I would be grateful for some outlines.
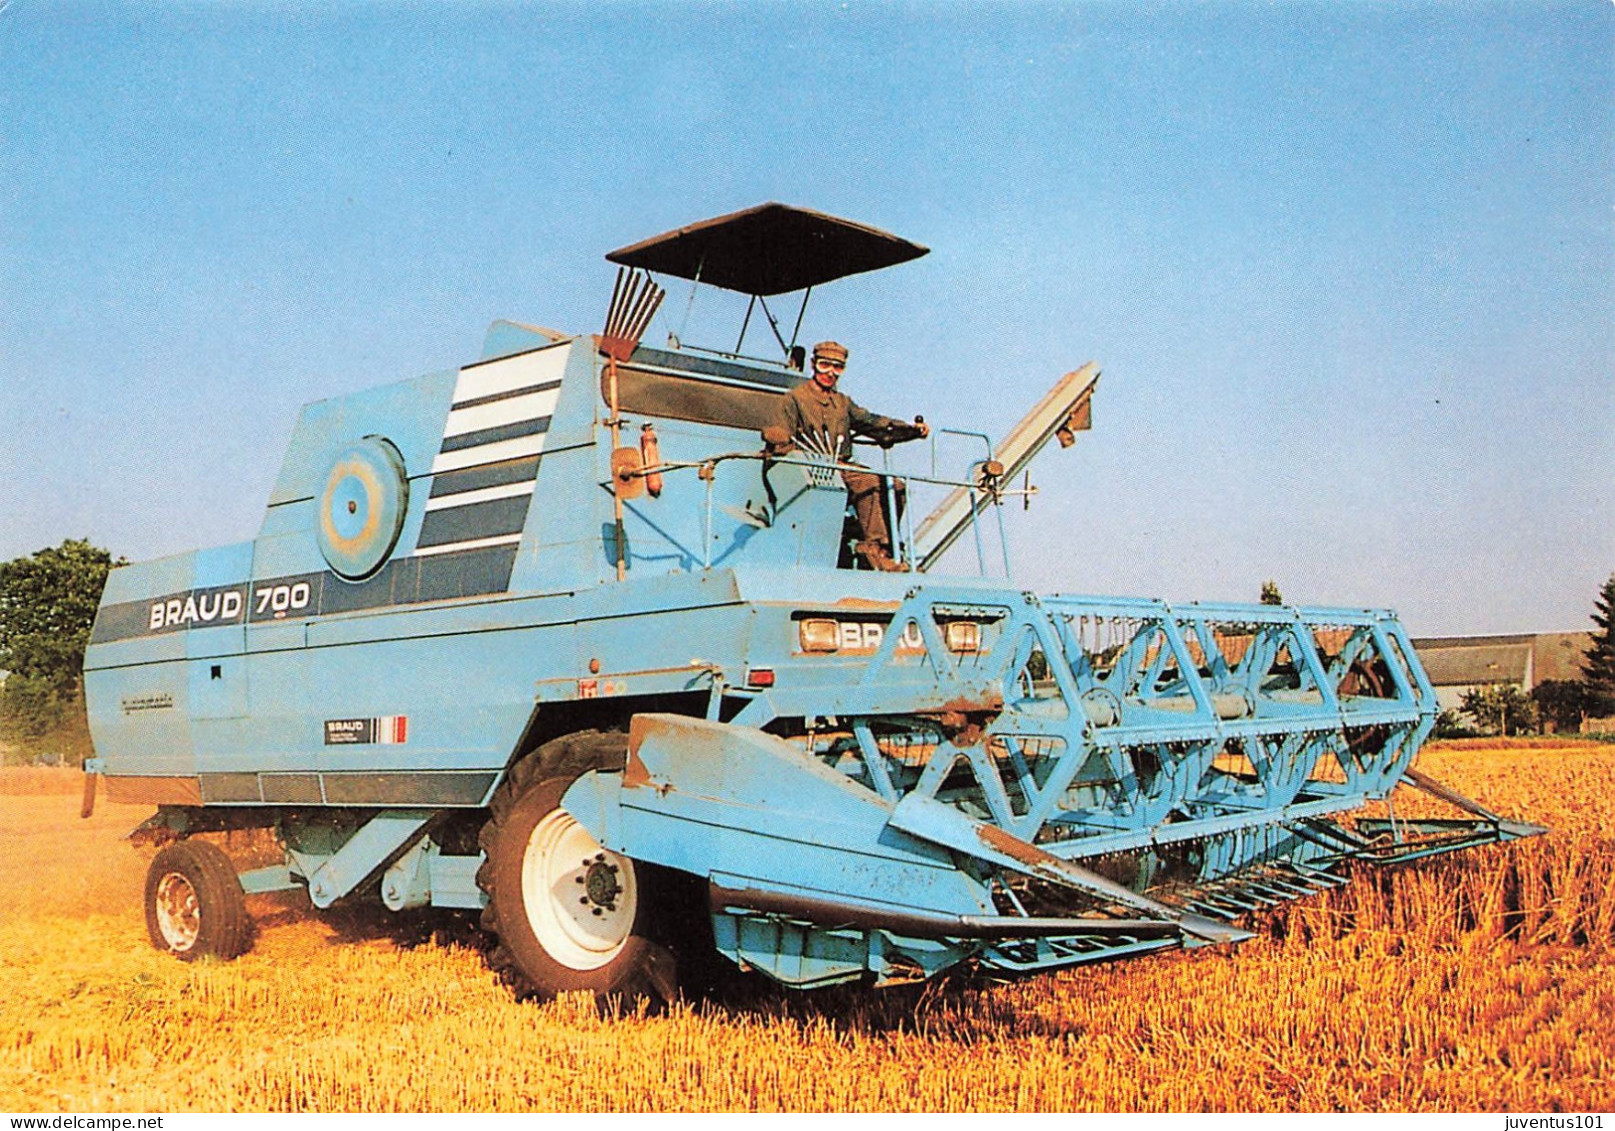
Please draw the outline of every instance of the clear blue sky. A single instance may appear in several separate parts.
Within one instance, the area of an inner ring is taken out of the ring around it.
[[[472,361],[487,323],[502,316],[589,333],[600,328],[612,280],[604,251],[693,220],[775,199],[885,227],[934,249],[918,262],[839,283],[816,295],[802,336],[850,343],[849,392],[875,410],[1003,432],[1060,373],[1092,358],[1104,367],[1093,432],[1040,462],[1041,498],[1010,515],[1019,581],[1038,590],[1252,601],[1268,577],[1294,602],[1398,607],[1416,635],[1585,628],[1596,589],[1615,567],[1615,11],[1605,0],[1558,4],[826,4],[404,5],[12,3],[0,10],[0,560],[80,536],[136,559],[251,538],[302,402]],[[676,322],[687,291],[677,285],[666,307]]]

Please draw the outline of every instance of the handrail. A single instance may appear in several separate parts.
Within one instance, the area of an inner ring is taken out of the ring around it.
[[[790,454],[775,456],[763,450],[725,452],[698,460],[667,460],[637,468],[624,468],[614,478],[630,480],[694,468],[706,483],[705,534],[703,541],[703,568],[710,568],[713,475],[718,464],[737,461],[755,461],[772,465],[800,466],[811,470],[849,471],[876,475],[881,479],[889,506],[894,505],[892,483],[897,477],[913,482],[967,491],[973,500],[979,495],[986,500],[979,506],[973,506],[970,522],[975,525],[986,502],[1001,504],[1005,496],[1032,494],[1036,489],[1016,489],[1001,487],[1001,482],[985,478],[972,481],[893,471],[886,460],[880,469],[838,460],[793,458]],[[907,539],[899,539],[899,551],[904,561],[911,557],[914,546],[911,522]],[[1006,576],[1009,572],[1008,548],[1000,517],[1000,532]],[[984,558],[980,551],[978,530],[978,560],[982,574],[986,574]],[[606,479],[600,486],[611,488],[614,481]]]
[[[862,472],[939,486],[983,490],[982,484],[960,480],[918,475],[834,460],[805,460],[784,456],[772,456],[765,451],[726,452],[699,460],[669,460],[622,472],[622,478],[638,478],[680,470],[697,469],[737,460],[752,460],[814,469]],[[1020,490],[1006,489],[995,493],[1002,495],[1017,495],[1027,493]],[[609,480],[601,484],[609,486]]]

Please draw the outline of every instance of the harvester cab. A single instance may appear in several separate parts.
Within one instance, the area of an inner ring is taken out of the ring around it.
[[[428,906],[477,910],[497,943],[491,959],[521,992],[675,993],[678,975],[714,953],[791,986],[916,980],[964,963],[1001,978],[1168,948],[1239,940],[1241,914],[1342,883],[1348,862],[1404,860],[1540,832],[1487,811],[1410,768],[1436,717],[1435,694],[1397,617],[1389,612],[1029,594],[990,574],[983,516],[998,515],[1037,451],[1087,426],[1098,370],[1089,364],[1064,376],[1003,441],[933,427],[967,452],[952,474],[903,473],[937,498],[928,515],[892,524],[903,573],[847,569],[845,470],[878,473],[897,520],[891,468],[852,469],[837,451],[770,452],[759,446],[786,393],[804,378],[796,338],[812,287],[924,255],[919,244],[819,213],[768,203],[611,252],[620,269],[602,333],[588,337],[496,322],[479,359],[453,370],[305,406],[254,540],[113,570],[85,658],[85,687],[97,756],[86,767],[114,798],[158,807],[137,835],[163,844],[147,875],[147,924],[154,945],[183,957],[237,954],[251,938],[244,893],[302,890],[316,908],[373,897],[392,910]],[[656,273],[750,297],[733,351],[642,342],[664,298]],[[271,829],[285,859],[238,875],[212,833]],[[938,578],[931,567],[972,532],[980,577]],[[780,350],[772,362],[741,353],[756,309]],[[789,338],[766,301],[803,292]],[[1398,788],[1458,815],[1387,807]]]
[[[927,571],[967,531],[974,530],[978,574],[1001,562],[1006,579],[1010,570],[1002,518],[986,536],[975,524],[984,511],[1014,495],[1026,506],[1036,492],[1026,467],[1051,438],[1068,448],[1076,431],[1088,428],[1099,369],[1091,364],[1062,378],[996,449],[981,432],[942,427],[930,436],[928,472],[911,470],[900,480],[891,468],[889,437],[875,435],[861,442],[883,449],[877,468],[844,463],[825,445],[799,444],[788,456],[767,458],[754,450],[758,434],[767,432],[780,393],[805,379],[805,348],[798,340],[813,289],[845,277],[907,263],[928,253],[928,248],[872,227],[806,209],[769,203],[648,238],[607,254],[620,268],[599,350],[603,356],[602,393],[614,439],[612,466],[619,579],[627,575],[638,544],[643,561],[676,559],[689,540],[669,537],[665,519],[677,506],[655,506],[661,521],[651,521],[645,495],[658,499],[670,472],[695,470],[703,484],[703,566],[739,560],[850,568],[859,563],[851,551],[857,527],[843,499],[839,470],[855,470],[878,477],[896,559],[906,568]],[[666,352],[640,346],[641,335],[665,296],[655,274],[689,281],[691,307],[702,287],[732,292],[747,299],[733,349],[696,347],[669,332]],[[899,502],[901,492],[916,486],[937,504],[917,525]],[[771,359],[745,354],[748,332],[761,321],[779,352]],[[788,339],[768,299],[799,293]],[[621,446],[626,414],[641,416],[638,448]],[[721,464],[751,464],[736,481],[728,468],[729,490],[716,485]],[[951,479],[937,472],[948,454],[954,456]],[[729,428],[740,434],[722,438],[705,429]]]

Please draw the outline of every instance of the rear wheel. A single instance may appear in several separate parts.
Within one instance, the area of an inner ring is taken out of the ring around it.
[[[560,803],[565,792],[585,771],[622,768],[626,747],[624,735],[582,731],[545,745],[516,767],[493,799],[491,817],[479,838],[486,857],[477,878],[488,898],[482,924],[499,939],[491,962],[522,996],[548,997],[561,992],[582,990],[605,996],[672,998],[675,991],[671,955],[652,940],[651,890],[660,871],[604,848]]]
[[[148,871],[145,894],[148,933],[154,946],[188,962],[203,956],[231,959],[246,951],[251,942],[252,924],[245,905],[245,898],[233,865],[218,846],[205,841],[181,840],[159,850]]]

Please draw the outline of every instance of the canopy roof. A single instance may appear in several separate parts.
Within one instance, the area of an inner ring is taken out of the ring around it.
[[[804,289],[846,276],[896,265],[927,254],[929,249],[875,228],[811,210],[771,202],[673,230],[606,254],[610,262],[691,280],[750,295],[770,296]]]

